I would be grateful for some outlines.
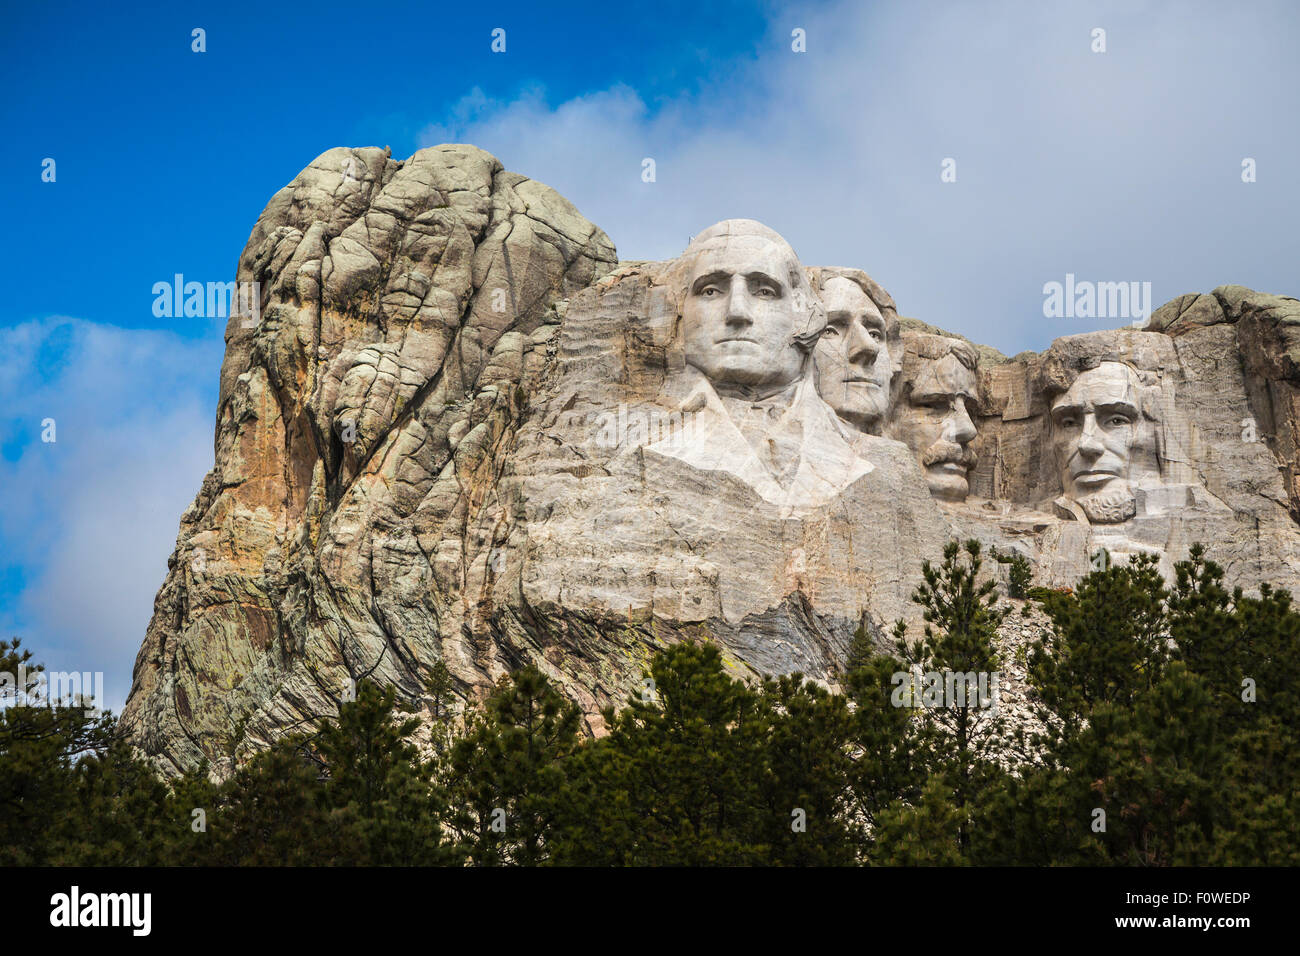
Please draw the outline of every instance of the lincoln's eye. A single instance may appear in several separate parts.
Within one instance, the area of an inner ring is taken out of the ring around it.
[[[1126,416],[1120,415],[1114,415],[1108,420],[1108,424],[1113,427],[1125,426],[1131,424],[1130,420]]]
[[[1059,424],[1063,427],[1068,428],[1077,427],[1078,423],[1077,418],[1070,416],[1066,416],[1059,419]]]

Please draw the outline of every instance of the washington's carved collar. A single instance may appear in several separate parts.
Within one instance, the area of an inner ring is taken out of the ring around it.
[[[794,479],[802,456],[804,436],[803,422],[799,415],[790,413],[800,397],[800,381],[760,396],[752,389],[746,389],[747,394],[738,394],[733,390],[725,391],[715,385],[720,403],[756,456],[778,484],[787,489]]]
[[[822,401],[809,377],[766,395],[744,399],[731,395],[724,397],[708,379],[696,369],[690,368],[669,390],[683,397],[679,407],[692,426],[647,447],[654,452],[676,458],[702,469],[726,471],[753,487],[764,499],[794,511],[823,504],[874,467],[855,453],[832,409]]]

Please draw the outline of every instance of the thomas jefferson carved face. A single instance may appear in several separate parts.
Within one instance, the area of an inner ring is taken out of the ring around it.
[[[1102,362],[1098,367],[1081,373],[1068,390],[1053,401],[1051,411],[1052,442],[1064,494],[1080,503],[1091,521],[1102,523],[1120,522],[1134,514],[1132,483],[1136,465],[1144,455],[1155,456],[1155,426],[1143,413],[1143,386],[1135,371],[1120,362]]]
[[[951,343],[939,358],[918,358],[915,374],[897,411],[894,433],[918,455],[931,494],[944,500],[964,501],[969,491],[968,476],[977,459],[970,445],[977,433],[970,412],[977,400],[978,386],[974,368],[976,357],[973,349],[960,341],[939,339]]]
[[[686,285],[682,313],[686,360],[716,384],[780,387],[794,382],[803,374],[808,351],[795,337],[808,334],[812,312],[811,295],[796,256],[784,240],[760,224],[734,219],[714,226],[696,238],[686,253]]]
[[[885,320],[877,306],[858,284],[847,278],[838,276],[825,281],[822,290],[822,300],[827,312],[827,325],[815,349],[818,391],[841,418],[863,431],[877,431],[888,410],[892,372]]]

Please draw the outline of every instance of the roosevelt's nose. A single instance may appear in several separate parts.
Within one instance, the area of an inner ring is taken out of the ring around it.
[[[880,344],[865,326],[858,322],[851,322],[847,347],[847,357],[850,364],[865,368],[869,368],[875,361],[881,350]]]
[[[729,286],[726,316],[727,325],[748,325],[754,322],[753,306],[745,278],[740,275],[734,275]]]
[[[945,421],[946,438],[953,443],[965,445],[975,438],[977,431],[967,409],[965,399],[959,396],[954,399],[952,410]]]

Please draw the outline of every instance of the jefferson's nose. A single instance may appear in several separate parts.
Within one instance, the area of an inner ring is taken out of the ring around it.
[[[848,351],[847,356],[850,364],[868,368],[874,363],[880,351],[880,345],[870,333],[868,329],[858,322],[851,322],[849,330]]]

